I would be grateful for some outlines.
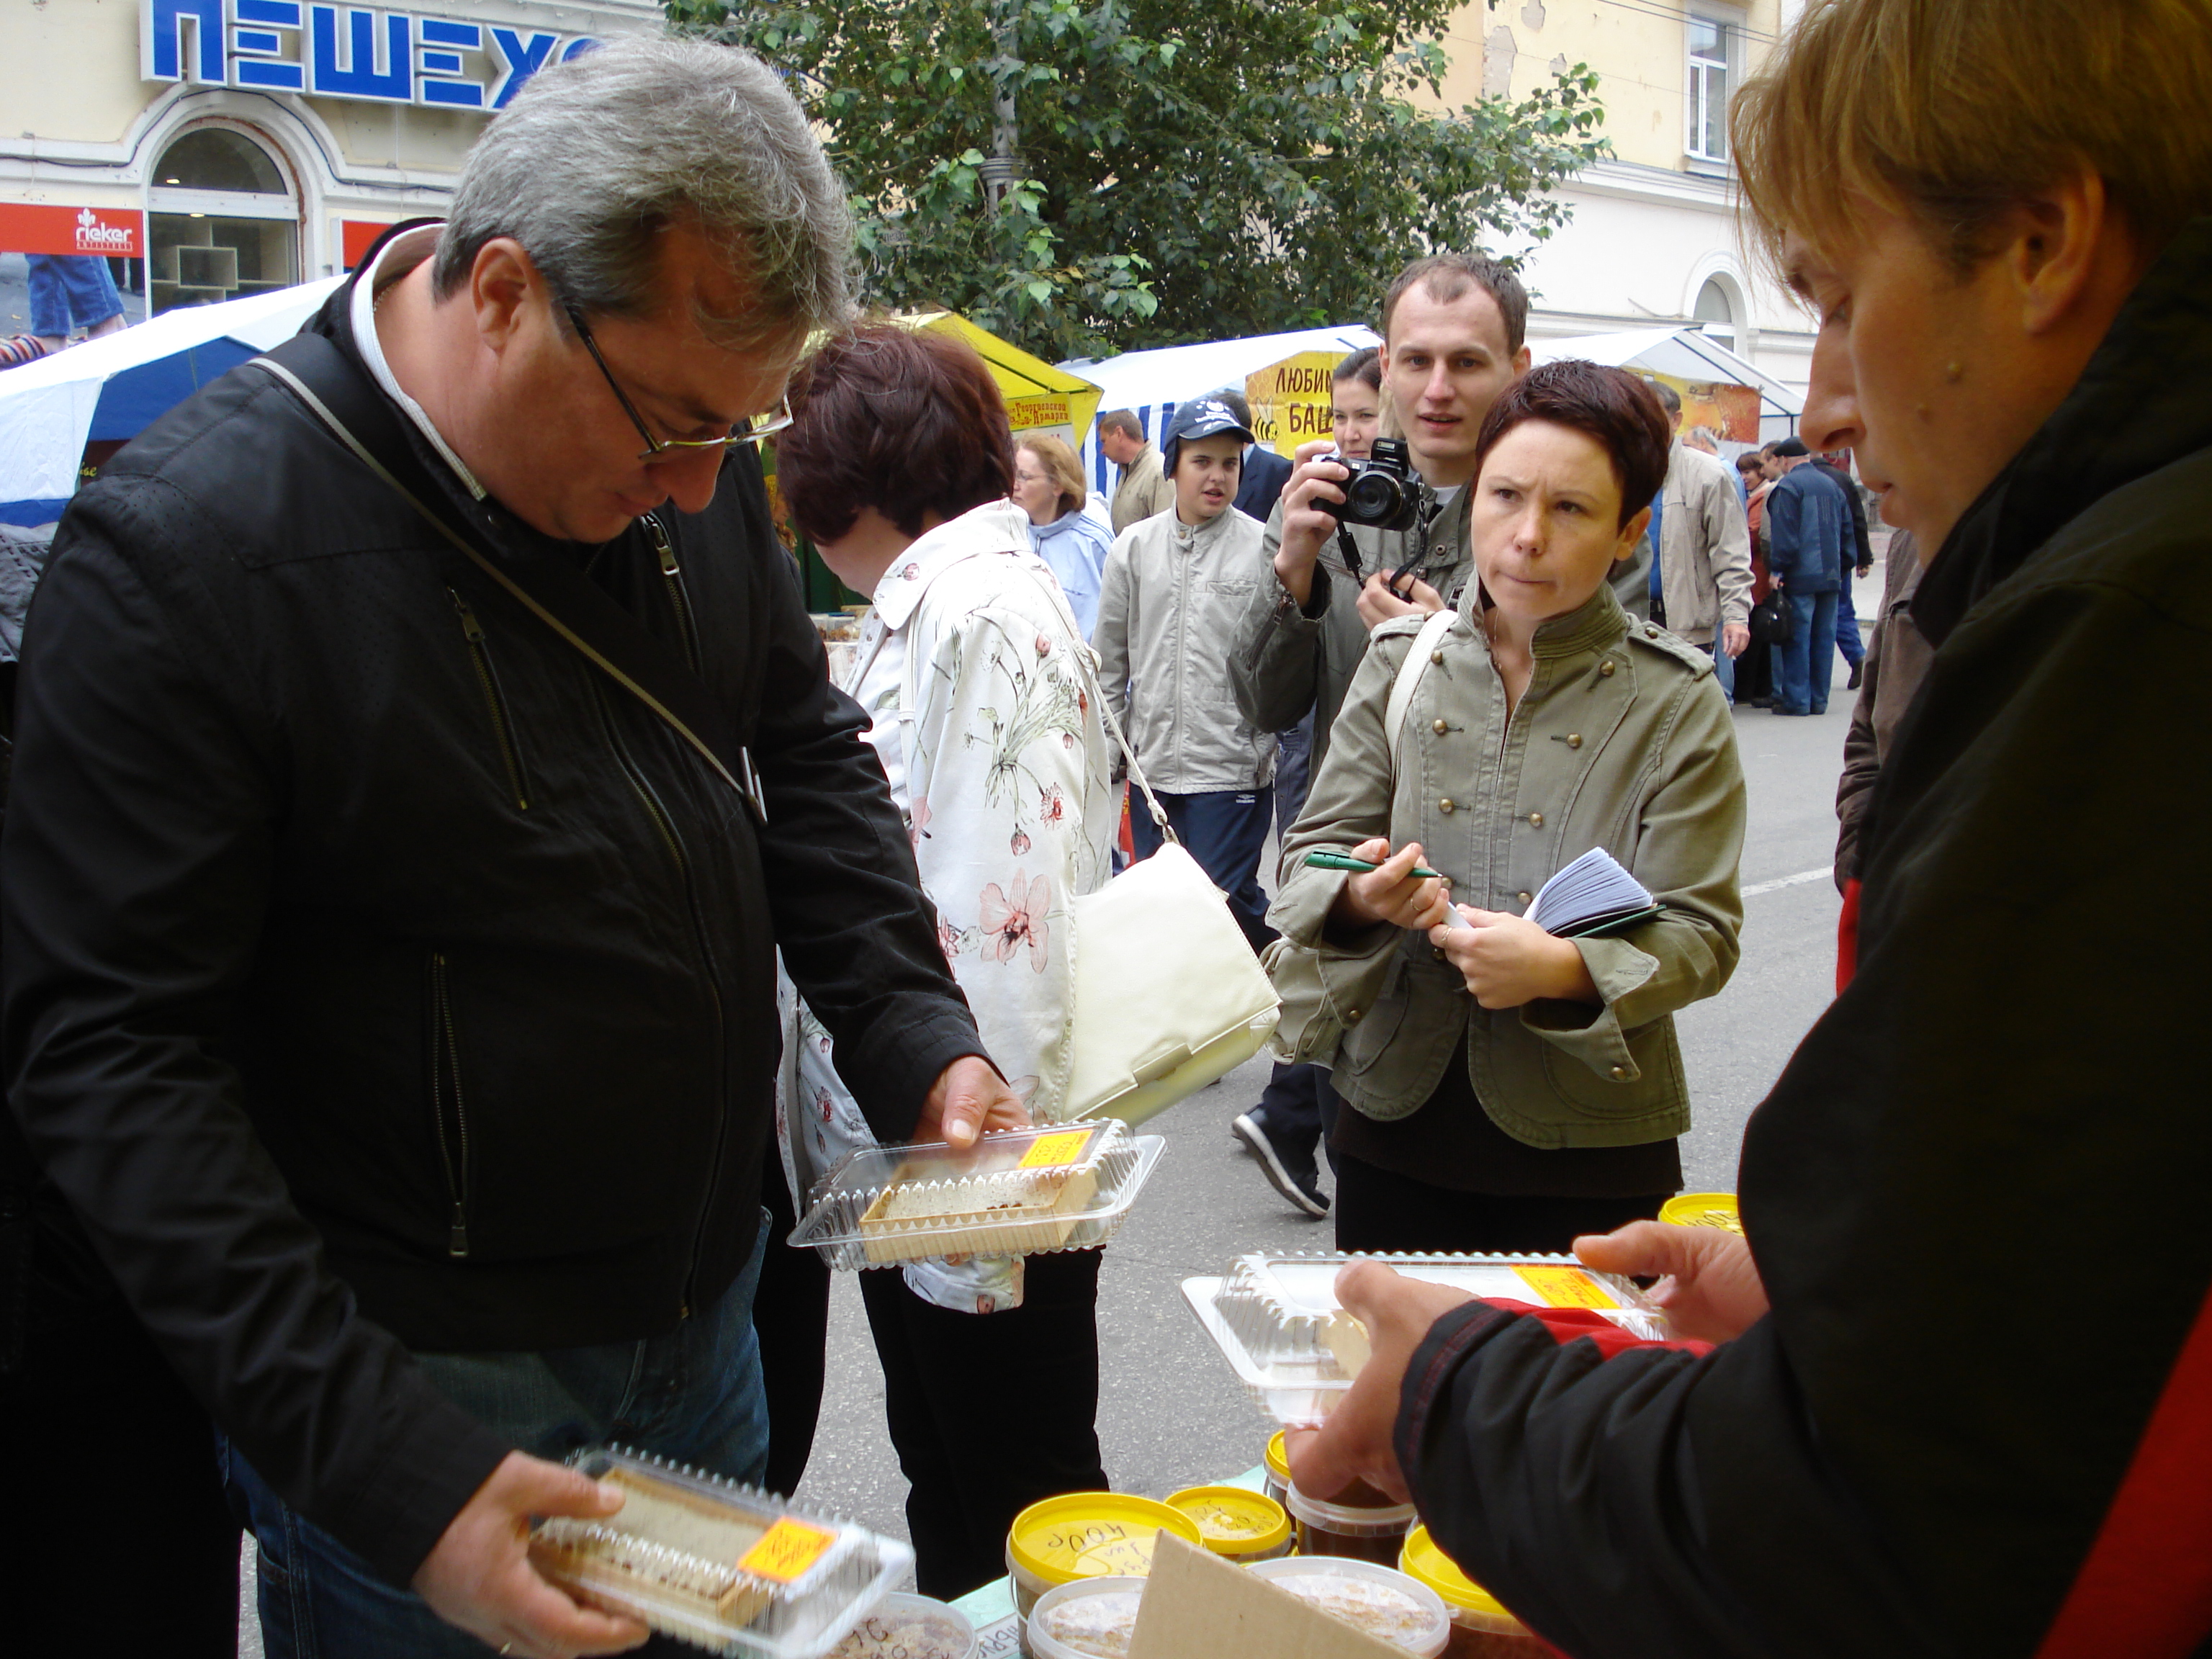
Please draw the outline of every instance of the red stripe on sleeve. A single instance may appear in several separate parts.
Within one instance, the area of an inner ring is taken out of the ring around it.
[[[1845,990],[1855,975],[1856,943],[1861,902],[1862,884],[1857,877],[1848,879],[1844,891],[1842,908],[1839,915],[1836,988],[1838,996]]]

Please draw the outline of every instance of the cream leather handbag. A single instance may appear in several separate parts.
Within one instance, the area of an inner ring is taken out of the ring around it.
[[[1214,1081],[1258,1052],[1276,1024],[1279,1004],[1274,990],[1219,890],[1178,841],[1099,687],[1089,652],[1080,653],[1106,729],[1126,758],[1130,781],[1140,793],[1165,843],[1158,852],[1071,904],[1074,939],[1073,1061],[1066,1110],[1070,1119],[1104,1115],[1139,1123]]]

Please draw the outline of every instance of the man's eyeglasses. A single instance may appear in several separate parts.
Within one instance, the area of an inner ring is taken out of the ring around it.
[[[659,439],[654,435],[610,370],[595,340],[577,308],[565,302],[562,308],[629,420],[648,447],[636,459],[647,462],[672,459],[702,451],[725,450],[734,446],[755,443],[793,424],[787,394],[768,412],[738,422],[726,435],[702,440]]]

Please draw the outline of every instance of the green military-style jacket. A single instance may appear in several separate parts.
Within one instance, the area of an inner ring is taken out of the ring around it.
[[[1432,1096],[1452,1058],[1463,1053],[1475,1094],[1498,1125],[1522,1143],[1547,1149],[1632,1145],[1679,1135],[1689,1127],[1688,1094],[1671,1013],[1722,989],[1737,962],[1741,908],[1737,875],[1747,805],[1730,712],[1704,652],[1624,613],[1607,586],[1583,606],[1537,629],[1531,684],[1511,716],[1483,633],[1462,615],[1433,652],[1405,714],[1395,765],[1383,727],[1391,689],[1425,618],[1398,618],[1377,629],[1350,687],[1306,808],[1283,854],[1283,884],[1268,918],[1285,936],[1268,957],[1291,1010],[1302,1006],[1291,987],[1304,977],[1313,1015],[1280,1034],[1290,1057],[1330,1065],[1335,1086],[1358,1110],[1381,1121],[1409,1116]],[[1663,914],[1614,938],[1577,941],[1603,1005],[1544,1000],[1511,1010],[1483,1010],[1425,933],[1382,926],[1347,936],[1325,928],[1346,875],[1304,866],[1308,851],[1348,849],[1374,836],[1421,843],[1428,863],[1450,878],[1455,902],[1519,915],[1548,877],[1594,847],[1606,848],[1652,891]]]

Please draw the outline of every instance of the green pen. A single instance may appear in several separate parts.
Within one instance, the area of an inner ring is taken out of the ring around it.
[[[1345,871],[1358,873],[1370,873],[1379,866],[1376,864],[1345,854],[1320,851],[1308,853],[1304,862],[1309,867]],[[1414,877],[1424,878],[1443,878],[1443,872],[1417,864],[1409,873]]]

